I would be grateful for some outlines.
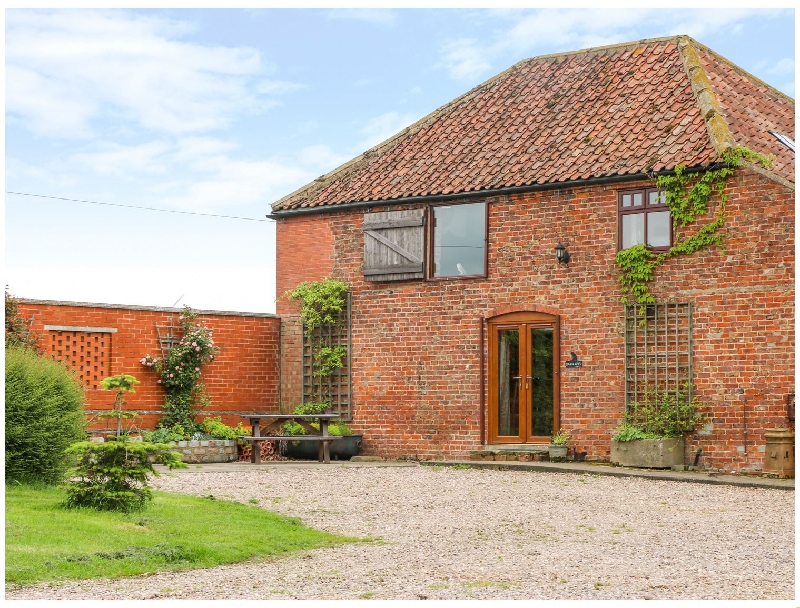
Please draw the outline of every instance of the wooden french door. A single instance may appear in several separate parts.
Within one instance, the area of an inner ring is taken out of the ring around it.
[[[489,443],[549,443],[551,435],[557,431],[559,412],[559,340],[558,317],[543,313],[513,313],[488,320],[489,338]]]

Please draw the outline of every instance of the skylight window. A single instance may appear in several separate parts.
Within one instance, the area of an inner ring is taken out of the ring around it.
[[[785,135],[781,133],[773,131],[769,132],[778,139],[782,143],[793,152],[795,151],[795,143],[792,139]]]

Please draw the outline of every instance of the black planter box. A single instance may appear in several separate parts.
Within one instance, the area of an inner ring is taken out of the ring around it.
[[[306,441],[293,442],[286,440],[281,442],[281,454],[288,457],[306,460],[318,460],[319,441],[310,440]],[[363,435],[348,435],[330,443],[330,456],[331,460],[350,460],[350,458],[359,454]]]

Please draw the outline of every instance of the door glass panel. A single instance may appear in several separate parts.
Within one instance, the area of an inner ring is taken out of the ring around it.
[[[519,329],[499,329],[498,334],[498,432],[498,436],[519,436],[519,375]]]
[[[531,327],[531,414],[531,436],[551,436],[553,429],[554,384],[553,380],[554,330],[550,327]]]

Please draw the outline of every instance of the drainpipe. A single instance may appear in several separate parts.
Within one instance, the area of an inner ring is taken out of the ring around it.
[[[482,446],[486,444],[485,435],[485,373],[484,340],[484,331],[485,319],[482,315],[479,319],[479,351],[480,363],[479,367],[480,379],[480,397],[479,401],[480,405],[480,438]]]
[[[278,334],[277,338],[278,342],[277,349],[278,386],[277,397],[278,412],[283,413],[282,384],[282,367],[283,363],[282,350],[282,331],[283,319],[281,316],[278,323]]]
[[[742,413],[743,415],[743,428],[744,458],[744,462],[746,468],[748,463],[747,447],[748,433],[746,412],[747,400],[745,394],[742,394],[741,399],[742,399],[743,409]]]

